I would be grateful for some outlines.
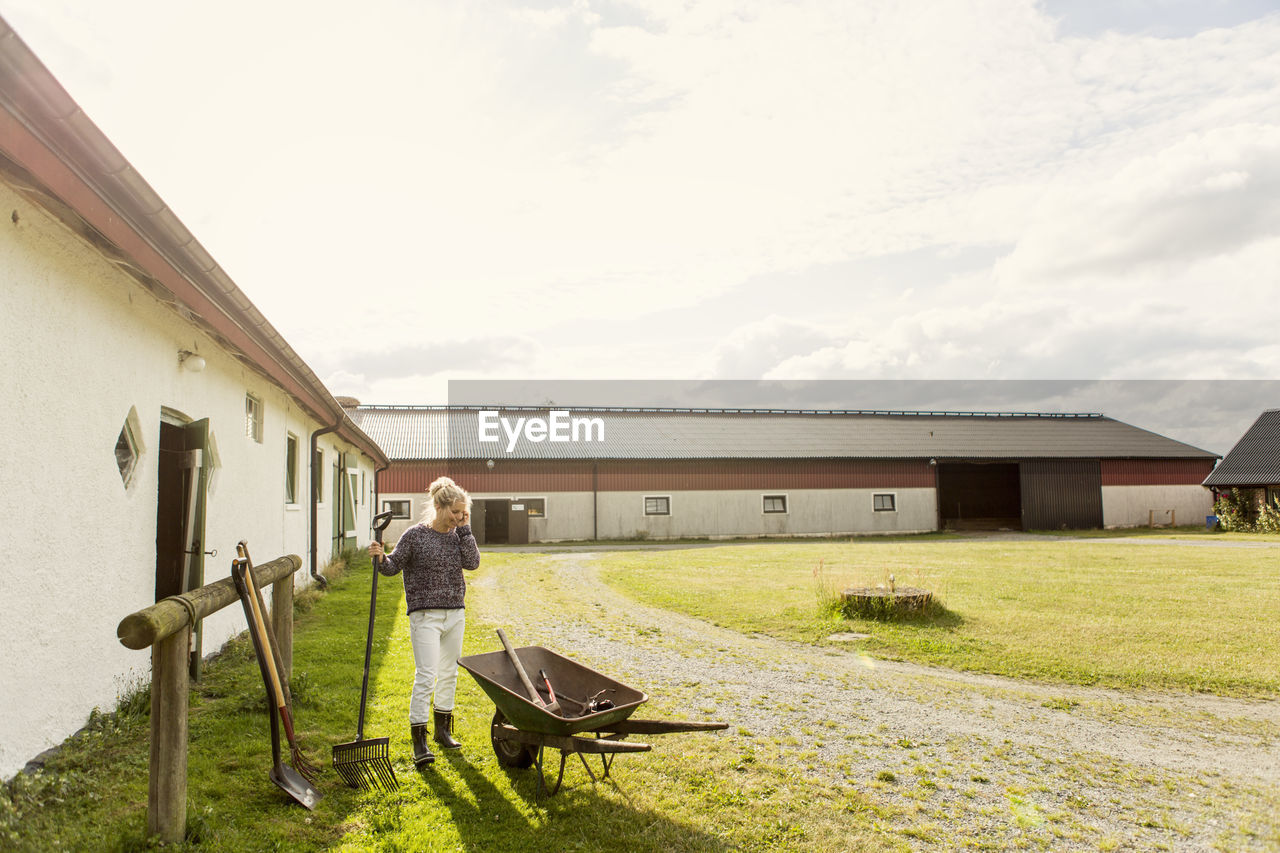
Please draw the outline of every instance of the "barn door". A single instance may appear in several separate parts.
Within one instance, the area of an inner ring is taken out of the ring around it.
[[[346,487],[343,504],[343,522],[344,534],[343,549],[357,546],[356,512],[358,491],[358,474],[347,469],[345,476],[345,483]]]
[[[341,454],[339,453],[335,459],[332,474],[331,535],[331,559],[335,558],[341,553],[343,536],[344,532],[342,518],[343,509],[342,500],[344,479],[341,466]]]
[[[517,545],[528,544],[528,504],[524,501],[511,501],[508,517],[508,533],[507,540],[508,544]]]
[[[183,473],[185,517],[183,524],[184,558],[183,592],[198,589],[204,585],[204,558],[206,553],[205,528],[206,500],[211,459],[209,448],[209,420],[203,419],[186,425],[183,429],[185,448],[178,461]],[[200,677],[202,654],[202,622],[193,625],[190,667],[191,678],[196,679]]]

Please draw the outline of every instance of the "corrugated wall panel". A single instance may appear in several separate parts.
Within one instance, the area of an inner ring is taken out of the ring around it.
[[[1022,521],[1024,529],[1082,529],[1099,528],[1103,526],[1101,482],[1101,467],[1098,460],[1032,460],[1020,462],[1020,486],[1022,506]]]
[[[1200,485],[1214,468],[1214,461],[1205,459],[1160,459],[1152,460],[1130,459],[1104,459],[1101,463],[1101,485],[1106,486],[1137,485]]]
[[[597,490],[601,491],[777,489],[852,488],[929,488],[934,486],[934,469],[925,460],[891,461],[835,460],[599,460]],[[557,461],[500,459],[490,471],[483,461],[427,462],[397,462],[379,476],[380,493],[423,493],[436,476],[448,475],[472,493],[483,494],[537,495],[550,492],[591,491],[593,487],[592,461]]]

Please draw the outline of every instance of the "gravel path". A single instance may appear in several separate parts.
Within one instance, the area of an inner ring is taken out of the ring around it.
[[[851,645],[818,647],[739,633],[626,599],[598,580],[591,552],[533,554],[516,570],[483,572],[470,584],[478,608],[495,623],[519,627],[513,640],[549,646],[647,691],[655,703],[677,696],[691,716],[731,721],[730,733],[748,744],[762,738],[777,745],[794,771],[851,786],[892,811],[891,829],[915,849],[1028,847],[1059,850],[1280,850],[1280,702],[1050,685],[870,659]]]

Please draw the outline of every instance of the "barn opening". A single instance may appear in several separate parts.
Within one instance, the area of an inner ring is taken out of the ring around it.
[[[973,530],[1022,529],[1022,504],[1019,465],[1015,463],[946,463],[938,465],[939,528],[946,530]]]
[[[480,523],[477,538],[478,544],[507,544],[509,540],[509,528],[510,504],[508,500],[478,500],[473,507],[473,516],[478,515]],[[480,509],[480,513],[475,512],[476,507]],[[473,520],[473,530],[477,527]]]

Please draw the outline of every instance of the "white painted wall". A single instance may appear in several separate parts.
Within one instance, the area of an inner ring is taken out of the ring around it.
[[[1129,486],[1102,486],[1103,517],[1104,527],[1122,527],[1147,526],[1153,511],[1156,524],[1168,524],[1174,516],[1178,525],[1203,525],[1206,516],[1212,514],[1212,496],[1209,490],[1199,485],[1129,485]]]
[[[428,503],[428,496],[424,493],[394,493],[382,494],[378,496],[378,506],[374,509],[375,514],[386,508],[387,502],[395,500],[406,500],[410,502],[410,514],[408,518],[393,518],[384,531],[383,537],[388,546],[396,542],[407,528],[412,526],[420,521]]]
[[[0,574],[0,597],[6,611],[0,626],[0,778],[9,778],[30,758],[79,729],[95,706],[110,711],[120,693],[149,678],[150,653],[123,648],[115,630],[121,618],[154,602],[158,451],[161,407],[181,412],[191,419],[209,418],[219,463],[207,500],[206,542],[218,555],[206,561],[206,583],[227,575],[237,540],[246,538],[257,563],[291,552],[308,558],[307,505],[285,508],[285,434],[291,430],[300,438],[300,464],[306,466],[309,434],[321,426],[303,414],[280,389],[220,348],[61,225],[0,182],[0,362],[5,380],[5,412],[0,431],[7,458],[0,468],[0,538],[11,567]],[[131,411],[136,411],[142,453],[129,488],[124,487],[114,456],[117,435]],[[231,606],[205,620],[203,650],[209,654],[246,626],[240,607]],[[245,436],[245,394],[249,391],[264,400],[264,439],[261,444]],[[331,502],[327,493],[319,519],[321,566],[328,556]],[[208,361],[205,371],[193,374],[178,366],[179,349],[195,350]],[[368,541],[370,501],[365,500],[358,529],[361,541]],[[341,442],[323,436],[329,460]],[[367,482],[373,477],[373,461],[360,457]],[[304,497],[308,483],[304,466],[299,482]],[[309,581],[305,569],[295,579],[299,586]]]
[[[764,536],[791,536],[922,532],[936,530],[936,496],[933,488],[887,489],[820,489],[768,492],[788,494],[788,514],[780,515],[762,513],[764,491],[602,492],[598,498],[598,539]],[[529,519],[530,542],[590,540],[594,530],[591,492],[546,492],[546,517]],[[425,494],[382,494],[379,500],[412,500],[412,519],[394,522],[387,530],[386,540],[393,543],[404,529],[417,521],[425,507]],[[671,494],[672,516],[645,516],[643,511],[645,495]],[[872,495],[887,492],[897,495],[897,512],[874,512]],[[475,494],[473,500],[509,497],[504,495]]]
[[[671,516],[644,516],[644,496],[663,492],[606,492],[599,495],[599,538],[644,538],[656,539],[705,536],[795,536],[837,534],[922,532],[936,529],[936,502],[933,488],[907,489],[820,489],[771,491],[767,494],[787,494],[789,511],[784,514],[762,513],[764,491],[748,490],[671,492]],[[897,496],[896,512],[874,512],[872,494],[890,492]]]

